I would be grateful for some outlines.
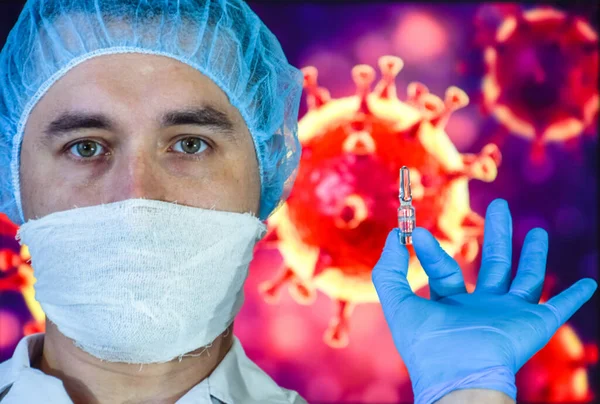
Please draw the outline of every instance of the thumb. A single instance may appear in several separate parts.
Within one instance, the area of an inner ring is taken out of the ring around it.
[[[394,311],[400,303],[413,294],[407,279],[407,275],[409,262],[409,254],[407,248],[399,243],[399,238],[398,229],[394,229],[389,233],[382,253],[379,260],[375,266],[372,273],[372,279],[385,313],[390,309]]]

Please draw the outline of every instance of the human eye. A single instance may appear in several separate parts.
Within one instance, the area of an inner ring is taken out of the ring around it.
[[[195,157],[203,153],[210,148],[209,144],[201,138],[197,137],[187,137],[177,141],[173,147],[174,151]]]
[[[97,142],[92,140],[85,140],[79,141],[69,146],[68,145],[68,150],[75,160],[95,160],[97,157],[108,154],[107,153],[104,146]]]

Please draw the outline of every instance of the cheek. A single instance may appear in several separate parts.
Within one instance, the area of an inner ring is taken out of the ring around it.
[[[43,186],[46,182],[47,178],[43,172],[35,172],[35,169],[29,169],[27,164],[21,171],[21,200],[23,212],[25,219],[28,220],[33,217],[43,215],[51,209],[51,208],[47,206],[49,200],[54,200],[51,194],[55,191],[55,187]]]
[[[238,158],[222,172],[227,176],[220,181],[222,188],[221,194],[223,199],[221,203],[228,206],[221,209],[228,210],[242,213],[251,212],[258,214],[260,198],[260,181],[257,164],[254,160],[243,158]]]
[[[41,170],[41,168],[44,164],[43,162],[35,159],[33,151],[31,151],[29,145],[24,140],[21,151],[20,166],[20,171],[19,175],[20,179],[21,201],[25,218],[27,220],[32,216],[39,214],[40,208],[39,203],[45,199],[42,195],[47,188],[42,186],[47,177],[47,171]]]
[[[78,202],[68,200],[68,195],[76,195],[73,191],[72,183],[69,178],[69,175],[60,169],[53,157],[46,151],[37,150],[25,142],[22,147],[20,171],[21,195],[24,217],[28,219],[36,216],[41,217],[53,212],[61,210],[68,209],[72,204]]]
[[[251,211],[258,215],[261,187],[259,171],[257,162],[253,159],[248,159],[240,170],[240,174],[237,178],[237,188],[244,191],[239,193],[238,198],[244,201],[244,211]]]
[[[60,176],[54,175],[52,171],[39,169],[36,166],[36,169],[22,173],[21,190],[21,195],[24,215],[26,219],[37,216],[41,217],[53,212],[69,208],[69,202],[64,196],[70,194],[68,187],[64,179]],[[45,167],[40,164],[40,168]]]

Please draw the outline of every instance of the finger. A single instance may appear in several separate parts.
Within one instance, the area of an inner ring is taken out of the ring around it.
[[[484,292],[500,294],[508,292],[511,270],[512,248],[512,222],[507,202],[502,199],[495,199],[488,207],[486,214],[484,229],[484,241],[482,251],[482,261],[475,292]]]
[[[509,293],[520,297],[531,303],[538,303],[540,299],[544,282],[546,267],[548,248],[548,234],[544,229],[536,228],[530,231],[525,238],[522,251],[516,276],[510,288]]]
[[[394,229],[389,233],[382,253],[379,260],[372,271],[372,279],[385,313],[390,310],[393,312],[401,302],[413,294],[407,279],[409,259],[409,254],[407,248],[400,244],[398,229]]]
[[[597,282],[590,278],[586,278],[578,281],[566,290],[549,300],[544,304],[540,305],[541,308],[545,308],[542,313],[550,327],[552,334],[574,314],[593,294],[597,287]]]
[[[467,292],[461,270],[457,262],[444,251],[436,239],[432,236],[430,232],[422,228],[416,228],[413,233],[413,242],[416,254],[422,266],[429,278],[430,296],[430,300],[436,300],[456,294]]]

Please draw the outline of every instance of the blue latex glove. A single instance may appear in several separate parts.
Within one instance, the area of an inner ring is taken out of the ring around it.
[[[592,279],[583,279],[544,304],[538,304],[544,280],[548,242],[547,233],[542,229],[533,229],[526,235],[515,280],[511,281],[512,222],[506,201],[499,199],[490,203],[486,215],[482,261],[475,292],[467,293],[461,271],[456,261],[443,251],[437,242],[427,230],[418,227],[413,234],[413,243],[417,256],[429,278],[431,300],[415,296],[406,280],[409,256],[407,249],[399,243],[397,228],[390,233],[380,259],[373,271],[373,280],[397,348],[408,370],[417,404],[432,403],[454,390],[478,388],[501,391],[516,400],[515,374],[530,358],[546,344],[559,327],[569,319],[593,294],[598,284]]]

